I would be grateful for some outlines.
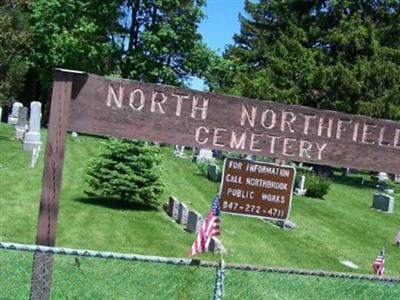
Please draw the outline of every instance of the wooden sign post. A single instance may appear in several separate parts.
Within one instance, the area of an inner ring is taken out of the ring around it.
[[[39,217],[36,242],[37,245],[51,246],[55,246],[56,229],[61,185],[65,150],[65,143],[71,95],[73,76],[73,72],[65,72],[61,70],[56,70],[54,76],[54,80],[49,124],[43,176],[42,191],[39,212]],[[34,253],[34,259],[31,288],[30,295],[30,299],[49,299],[50,293],[53,258],[53,254],[38,252]]]
[[[65,147],[66,130],[105,136],[112,136],[145,140],[266,156],[280,159],[392,173],[400,174],[400,122],[376,119],[305,107],[202,92],[170,86],[150,84],[130,80],[114,79],[73,71],[58,69],[55,73],[52,97],[48,139],[47,143],[37,238],[37,245],[54,246],[55,242],[59,199]],[[52,264],[51,255],[36,253],[32,283],[31,299],[48,299],[49,296]]]

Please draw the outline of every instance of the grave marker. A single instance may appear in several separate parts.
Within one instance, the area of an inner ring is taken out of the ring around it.
[[[180,202],[178,208],[177,222],[182,225],[186,225],[187,223],[188,217],[188,213],[189,211],[187,207],[184,203]]]
[[[197,233],[200,229],[203,224],[204,220],[200,214],[194,211],[189,211],[187,225],[186,230],[191,233]]]
[[[27,117],[28,111],[27,107],[20,107],[19,110],[17,123],[15,129],[15,138],[22,140],[24,137],[26,131]]]
[[[177,222],[178,218],[179,203],[181,203],[175,197],[171,196],[169,199],[168,205],[168,209],[167,212],[170,217]]]
[[[306,178],[303,174],[302,176],[301,174],[300,179],[299,187],[296,187],[295,190],[295,194],[300,196],[304,196],[306,194],[307,190],[305,188],[305,180]]]
[[[12,111],[10,115],[8,117],[8,124],[15,125],[17,124],[19,112],[19,109],[23,107],[23,104],[19,102],[15,102],[12,107]]]
[[[39,102],[34,102],[36,101],[32,102],[31,101],[30,108],[29,131],[25,134],[24,143],[24,149],[27,150],[31,150],[36,149],[41,146],[42,142],[41,141],[40,127],[41,119],[41,103]]]

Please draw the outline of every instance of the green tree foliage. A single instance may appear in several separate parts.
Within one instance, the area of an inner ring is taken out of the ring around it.
[[[261,0],[257,2],[246,0],[245,5],[246,15],[240,16],[241,24],[241,33],[234,36],[235,44],[229,47],[224,54],[225,61],[216,63],[214,68],[221,70],[227,76],[211,78],[210,82],[211,88],[224,92],[268,100],[338,110],[346,112],[366,114],[375,117],[398,119],[400,114],[400,2],[391,0],[373,1],[344,0],[340,1],[289,1]],[[223,64],[232,66],[228,71],[224,70]]]
[[[119,31],[115,32],[112,37],[113,44],[119,51],[119,64],[122,77],[136,79],[148,82],[165,83],[179,85],[190,75],[197,75],[200,70],[205,68],[206,64],[202,62],[207,58],[205,45],[201,43],[201,37],[197,31],[198,24],[203,17],[201,8],[206,0],[126,0],[121,2],[120,10],[122,15]]]
[[[31,5],[30,24],[34,42],[30,54],[30,60],[43,88],[50,88],[52,81],[52,71],[54,67],[60,67],[81,70],[102,75],[111,73],[116,63],[114,51],[110,42],[110,33],[117,29],[119,15],[117,1],[108,1],[94,0],[90,1],[78,0],[33,0]]]
[[[28,61],[26,58],[26,53],[29,48],[31,40],[30,34],[27,30],[27,18],[26,14],[27,10],[27,3],[23,0],[6,0],[0,2],[0,106],[5,105],[10,105],[10,102],[16,98],[23,86],[24,78],[28,68]]]
[[[147,145],[143,142],[112,138],[104,144],[98,156],[90,161],[87,170],[87,174],[85,178],[89,188],[86,192],[90,195],[116,198],[120,200],[138,203],[150,206],[157,205],[158,197],[163,190],[159,175],[160,154],[158,148]]]
[[[31,26],[34,42],[30,58],[34,66],[43,86],[49,87],[52,80],[52,68],[57,67],[76,69],[102,75],[113,75],[150,82],[174,84],[179,85],[184,83],[188,76],[198,75],[208,66],[207,61],[209,51],[201,41],[201,37],[196,30],[203,15],[201,8],[206,0],[112,0],[108,1],[94,0],[90,1],[78,0],[33,0],[31,7]]]

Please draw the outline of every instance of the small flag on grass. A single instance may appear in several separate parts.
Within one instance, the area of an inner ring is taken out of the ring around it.
[[[218,194],[213,200],[210,210],[198,234],[196,239],[191,248],[189,252],[189,256],[199,253],[207,252],[212,237],[220,235],[220,217],[219,219],[220,212],[219,203],[220,199]]]
[[[373,270],[374,268],[375,275],[383,276],[384,274],[384,268],[385,260],[384,253],[384,249],[382,249],[381,253],[378,255],[373,264]]]

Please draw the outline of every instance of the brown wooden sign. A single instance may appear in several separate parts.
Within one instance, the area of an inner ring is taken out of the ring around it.
[[[355,168],[359,169],[400,173],[400,123],[386,120],[377,120],[367,117],[344,114],[336,112],[230,96],[226,96],[163,85],[148,84],[136,81],[106,78],[93,75],[81,75],[75,74],[73,82],[73,89],[69,122],[69,129],[84,133],[142,139],[160,142],[247,153],[288,160]]]
[[[221,211],[237,214],[279,220],[284,220],[288,219],[290,211],[295,174],[295,169],[291,167],[253,161],[228,158],[225,161],[220,194],[220,207]]]
[[[128,80],[107,78],[75,71],[56,69],[54,78],[49,127],[45,158],[45,163],[36,244],[54,247],[55,242],[59,200],[65,150],[65,138],[67,129],[83,133],[139,139],[168,143],[262,155],[274,158],[395,173],[400,173],[400,123],[303,107],[195,91],[171,86],[149,84]],[[35,256],[32,279],[31,299],[48,299],[50,290],[52,254],[44,254],[37,252]]]

